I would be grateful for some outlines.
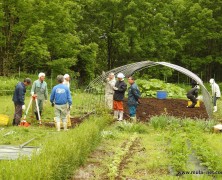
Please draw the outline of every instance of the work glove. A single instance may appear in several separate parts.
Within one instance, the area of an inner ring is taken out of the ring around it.
[[[26,109],[25,105],[22,105],[22,110],[25,110]]]
[[[55,104],[53,103],[51,103],[51,105],[53,108]]]
[[[113,87],[114,90],[118,90],[118,88],[117,87]]]

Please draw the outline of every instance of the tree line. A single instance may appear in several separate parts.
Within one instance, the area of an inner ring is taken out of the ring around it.
[[[70,0],[0,0],[0,75],[9,75],[18,71],[18,67],[22,72],[32,73],[43,71],[49,74],[54,73],[69,73],[74,77],[79,77],[81,81],[86,83],[102,72],[126,64],[145,60],[160,61],[167,61],[187,68],[203,78],[204,81],[214,76],[218,81],[222,81],[222,73],[219,72],[222,67],[222,0],[169,0],[163,1],[149,0],[86,0],[82,1]],[[154,75],[159,76],[160,71],[153,71]]]

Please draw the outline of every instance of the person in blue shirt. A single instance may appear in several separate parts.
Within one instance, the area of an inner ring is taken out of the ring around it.
[[[72,100],[69,88],[65,85],[63,83],[64,79],[63,75],[58,75],[57,78],[57,80],[59,84],[53,87],[52,92],[50,98],[50,102],[52,103],[52,107],[56,108],[55,109],[55,116],[57,128],[57,131],[60,131],[60,119],[62,120],[64,129],[66,132],[67,128],[67,115],[68,111],[71,107],[72,103]],[[67,105],[68,103],[68,107]]]
[[[130,119],[134,121],[135,123],[136,121],[136,111],[137,107],[140,102],[139,97],[140,99],[141,94],[137,85],[135,82],[135,80],[131,75],[129,78],[128,76],[128,81],[130,85],[130,87],[128,89],[128,103],[127,101],[130,117]]]
[[[20,82],[16,85],[15,90],[13,95],[13,99],[12,99],[14,103],[15,109],[14,117],[13,122],[13,126],[18,126],[20,124],[20,120],[22,116],[22,110],[25,110],[25,100],[26,86],[31,85],[31,79],[29,78],[25,78],[23,82]]]

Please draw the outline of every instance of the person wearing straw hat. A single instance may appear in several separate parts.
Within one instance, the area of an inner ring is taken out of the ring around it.
[[[118,79],[118,80],[113,88],[114,90],[113,103],[114,115],[114,119],[116,119],[120,121],[123,120],[123,114],[124,110],[123,107],[123,103],[125,92],[127,88],[127,84],[124,81],[124,77],[125,77],[123,73],[118,73],[117,77]]]
[[[66,132],[67,128],[67,115],[68,111],[70,108],[72,104],[72,100],[71,96],[70,91],[67,86],[63,84],[64,79],[63,75],[58,75],[57,78],[57,80],[59,84],[53,87],[52,92],[50,98],[50,102],[52,103],[52,107],[56,108],[55,109],[55,116],[57,128],[57,131],[60,131],[60,119],[62,120],[64,129]],[[67,105],[68,103],[69,107],[67,109]]]
[[[45,100],[46,102],[48,98],[48,94],[47,83],[43,80],[45,80],[45,73],[41,73],[43,72],[39,73],[38,77],[39,79],[35,81],[34,82],[32,86],[31,93],[31,94],[33,98],[37,98],[38,105],[39,109],[39,113],[41,117],[43,110],[43,104]],[[39,120],[40,119],[38,115],[37,108],[36,110],[36,106],[35,104],[35,108],[34,112],[36,117],[36,120]]]
[[[209,82],[210,82],[211,87],[212,91],[212,97],[214,108],[213,112],[216,112],[217,110],[217,101],[221,96],[221,94],[220,89],[218,85],[212,77]]]
[[[116,82],[114,73],[111,72],[106,80],[105,89],[105,103],[106,107],[112,110],[113,108],[113,97],[114,91],[113,87],[115,86]]]
[[[20,120],[22,116],[22,110],[25,110],[25,102],[24,102],[25,100],[26,86],[31,85],[31,79],[29,78],[25,78],[23,82],[20,82],[16,85],[15,90],[13,95],[13,99],[12,99],[14,103],[15,109],[14,117],[13,122],[13,126],[18,126],[20,124]]]

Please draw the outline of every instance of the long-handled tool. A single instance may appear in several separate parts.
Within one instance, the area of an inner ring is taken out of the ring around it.
[[[37,112],[39,119],[39,124],[41,125],[42,124],[41,119],[39,108],[37,98],[35,97],[36,106]]]
[[[26,110],[25,113],[23,120],[26,120],[26,117],[28,113],[30,107],[32,103],[32,96],[30,100],[30,101]]]

